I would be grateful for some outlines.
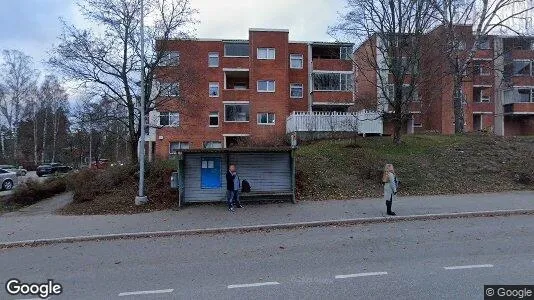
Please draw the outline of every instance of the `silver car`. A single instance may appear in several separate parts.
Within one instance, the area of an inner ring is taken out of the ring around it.
[[[0,177],[1,189],[4,190],[11,190],[18,183],[17,174],[14,172],[10,172],[4,169],[0,169]]]
[[[11,165],[0,165],[0,169],[3,169],[10,172],[14,172],[18,175],[16,176],[26,176],[27,172],[28,171],[21,166],[20,165],[17,169],[15,166]]]

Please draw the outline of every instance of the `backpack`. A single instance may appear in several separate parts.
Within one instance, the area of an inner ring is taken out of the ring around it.
[[[251,191],[251,187],[249,182],[247,180],[243,180],[242,183],[242,191],[240,192],[247,193]]]

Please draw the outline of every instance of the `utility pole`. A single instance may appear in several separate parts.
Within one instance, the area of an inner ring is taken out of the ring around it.
[[[141,14],[140,35],[141,77],[140,102],[140,130],[139,151],[139,190],[138,195],[135,199],[135,205],[141,205],[147,203],[148,199],[144,193],[144,189],[145,157],[145,111],[144,107],[145,103],[145,74],[144,69],[145,65],[144,60],[144,4],[143,0],[141,0],[140,4],[141,6],[140,10]]]

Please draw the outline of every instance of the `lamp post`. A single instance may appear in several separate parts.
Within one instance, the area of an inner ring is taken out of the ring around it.
[[[147,203],[148,199],[144,193],[144,189],[145,157],[145,106],[145,74],[144,69],[145,65],[144,60],[144,5],[143,0],[141,0],[140,4],[141,6],[140,10],[141,14],[140,25],[140,42],[141,74],[140,102],[140,137],[138,146],[139,148],[139,159],[138,157],[139,165],[139,188],[138,195],[135,199],[135,205],[141,205]]]

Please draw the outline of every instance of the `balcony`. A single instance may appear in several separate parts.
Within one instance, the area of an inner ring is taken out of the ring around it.
[[[515,88],[503,91],[503,106],[505,114],[534,114],[534,87],[530,88]]]
[[[348,60],[335,59],[331,59],[313,58],[312,61],[313,66],[313,70],[339,71],[352,71],[352,61]]]
[[[340,71],[353,71],[351,56],[352,56],[352,44],[333,44],[326,44],[312,45],[312,58],[313,70]]]

